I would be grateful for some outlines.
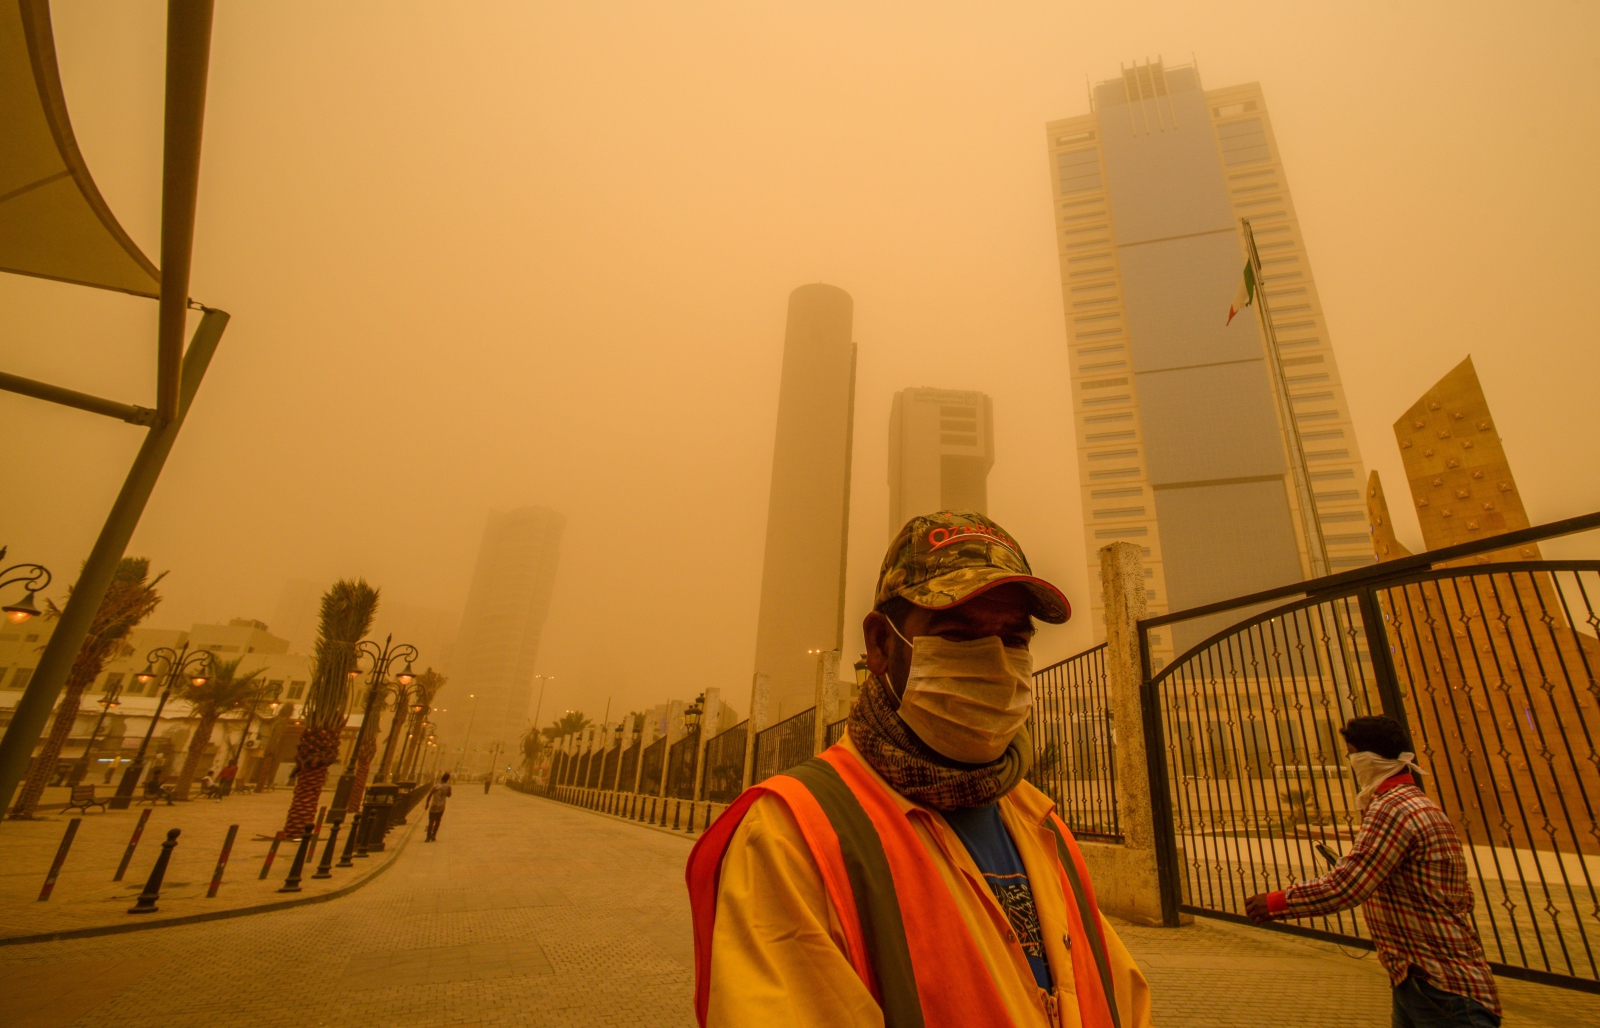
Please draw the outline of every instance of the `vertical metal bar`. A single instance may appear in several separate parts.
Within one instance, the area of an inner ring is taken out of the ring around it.
[[[37,899],[42,902],[49,899],[83,818],[72,818],[68,825]]]
[[[182,345],[188,301],[213,13],[213,0],[169,0],[168,9],[161,240],[161,283],[158,320],[157,424],[166,424],[179,418]]]
[[[153,811],[148,808],[142,812],[129,841],[112,881],[117,882],[122,881],[134,855],[135,850],[140,840],[144,829]]]
[[[1138,628],[1141,668],[1140,699],[1148,769],[1162,922],[1165,927],[1179,927],[1179,906],[1181,894],[1178,879],[1178,864],[1160,704],[1160,683],[1151,681],[1149,630],[1141,624]]]
[[[229,826],[207,893],[207,898],[213,898],[217,895],[239,826],[235,824]]]
[[[1373,587],[1367,586],[1359,590],[1359,607],[1373,667],[1375,683],[1384,714],[1398,721],[1410,737],[1410,730],[1381,610]]]
[[[133,463],[58,621],[0,743],[0,811],[9,806],[16,787],[25,773],[35,747],[160,474],[230,316],[223,311],[207,310],[183,359],[183,389],[177,417],[150,429]]]

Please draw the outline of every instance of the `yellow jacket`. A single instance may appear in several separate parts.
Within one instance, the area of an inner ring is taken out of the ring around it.
[[[880,1007],[849,961],[843,927],[827,895],[819,870],[792,814],[781,800],[766,794],[755,800],[731,839],[722,861],[711,950],[708,1028],[883,1028]],[[1000,813],[1027,870],[1055,987],[1053,994],[1040,989],[1005,914],[960,839],[937,812],[894,793],[863,761],[863,766],[894,796],[943,878],[1017,1028],[1080,1028],[1072,962],[1068,952],[1066,899],[1054,868],[1055,838],[1042,824],[1054,804],[1024,782],[1000,801]],[[1121,1028],[1149,1028],[1150,1004],[1146,980],[1108,923],[1101,919]],[[859,758],[859,753],[846,737],[841,745]]]

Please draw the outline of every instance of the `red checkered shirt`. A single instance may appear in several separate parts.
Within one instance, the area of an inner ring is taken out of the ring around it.
[[[1329,874],[1268,895],[1268,910],[1276,916],[1299,918],[1324,916],[1365,903],[1365,919],[1379,957],[1395,986],[1403,982],[1414,964],[1435,988],[1477,1000],[1496,1014],[1501,1012],[1497,991],[1471,916],[1474,900],[1468,882],[1466,860],[1454,827],[1441,808],[1419,789],[1408,772],[1383,781],[1364,815],[1362,827],[1349,852]]]

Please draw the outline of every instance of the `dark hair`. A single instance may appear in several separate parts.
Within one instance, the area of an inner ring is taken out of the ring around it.
[[[441,777],[441,782],[448,782],[450,778],[450,772],[444,772]]]
[[[1387,759],[1396,759],[1402,752],[1411,751],[1411,745],[1404,729],[1398,721],[1387,716],[1375,715],[1352,718],[1338,730],[1344,739],[1359,751],[1371,751]]]

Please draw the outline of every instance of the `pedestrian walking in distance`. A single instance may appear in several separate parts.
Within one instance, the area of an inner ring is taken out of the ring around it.
[[[881,569],[873,611],[863,621],[869,677],[850,713],[844,738],[819,756],[749,788],[705,831],[691,854],[687,871],[695,938],[696,1014],[701,1026],[783,1025],[787,1028],[879,1028],[887,1024],[956,1028],[1150,1028],[1150,998],[1145,978],[1099,910],[1084,859],[1051,800],[1024,780],[1033,756],[1026,725],[1031,709],[1033,618],[1058,625],[1071,615],[1061,591],[1033,574],[1018,543],[981,513],[949,511],[910,520],[892,543]]]
[[[447,801],[451,795],[450,774],[447,772],[442,775],[432,791],[428,803],[428,821],[425,842],[435,841],[445,810]]]
[[[1274,919],[1323,917],[1364,904],[1365,919],[1379,957],[1392,982],[1393,1028],[1495,1028],[1502,1022],[1498,994],[1471,916],[1474,904],[1462,845],[1452,823],[1439,805],[1425,795],[1414,776],[1420,772],[1402,726],[1391,717],[1370,716],[1351,719],[1340,729],[1357,783],[1363,824],[1349,851],[1328,874],[1278,891],[1248,897],[1245,911],[1258,925]]]

